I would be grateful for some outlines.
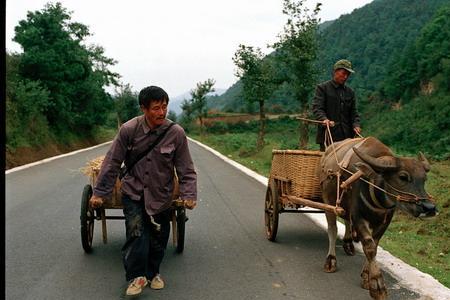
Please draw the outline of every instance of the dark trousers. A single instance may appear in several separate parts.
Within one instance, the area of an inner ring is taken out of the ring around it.
[[[122,198],[123,210],[125,216],[126,234],[126,241],[122,249],[122,255],[127,281],[140,276],[145,276],[150,280],[158,273],[168,241],[170,230],[171,208],[153,216],[155,222],[161,224],[160,231],[157,230],[155,225],[150,222],[150,217],[146,212],[143,198],[139,201],[132,200],[124,194]]]

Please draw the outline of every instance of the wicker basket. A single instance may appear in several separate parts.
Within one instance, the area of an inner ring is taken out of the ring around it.
[[[291,181],[289,194],[294,196],[312,200],[321,200],[321,192],[319,179],[316,173],[316,169],[319,164],[323,152],[306,150],[272,150],[272,163],[270,177],[273,178],[275,177],[284,178]]]

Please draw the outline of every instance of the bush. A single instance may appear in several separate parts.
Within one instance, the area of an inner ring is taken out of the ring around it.
[[[213,122],[206,127],[206,131],[209,133],[214,134],[223,134],[229,131],[229,128],[227,123],[222,121],[216,121],[218,122]]]
[[[399,151],[416,155],[417,151],[421,151],[436,159],[445,159],[450,157],[450,105],[450,95],[440,94],[436,94],[431,96],[423,96],[415,98],[409,103],[397,110],[386,109],[377,114],[372,118],[366,131],[366,135],[372,135],[378,138],[388,145]]]
[[[39,82],[35,82],[26,80],[15,82],[9,82],[7,86],[6,112],[6,142],[8,149],[13,149],[24,146],[37,146],[45,144],[48,140],[50,136],[49,126],[47,120],[43,114],[46,109],[48,104],[49,92],[40,86]]]

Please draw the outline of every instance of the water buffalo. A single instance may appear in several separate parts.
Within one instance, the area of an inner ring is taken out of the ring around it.
[[[321,159],[318,169],[324,203],[336,206],[337,198],[337,173],[341,174],[341,183],[351,176],[344,168],[354,173],[362,174],[361,178],[356,180],[345,189],[339,189],[342,196],[340,204],[346,212],[341,216],[345,221],[346,229],[343,241],[344,251],[349,255],[354,255],[355,251],[353,241],[361,242],[366,258],[361,274],[361,284],[363,288],[370,290],[371,297],[375,299],[386,299],[387,293],[381,272],[375,260],[379,241],[390,223],[397,206],[415,217],[435,216],[436,208],[424,188],[427,173],[430,169],[430,165],[421,152],[418,158],[395,157],[391,150],[376,138],[369,137],[365,138],[348,139],[329,146]],[[337,231],[336,216],[333,212],[326,212],[328,226],[329,248],[324,268],[325,272],[336,272],[336,256],[335,247]]]

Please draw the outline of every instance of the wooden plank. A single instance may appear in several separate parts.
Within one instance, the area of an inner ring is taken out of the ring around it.
[[[320,209],[327,211],[332,212],[339,216],[342,216],[345,212],[343,208],[334,206],[319,202],[317,202],[310,200],[294,196],[288,195],[286,195],[286,198],[293,203],[313,208]]]
[[[319,156],[321,156],[325,153],[315,150],[278,150],[274,149],[273,151],[272,149],[272,154],[285,154],[300,155]]]
[[[273,176],[272,178],[276,180],[282,181],[285,182],[289,183],[293,180],[284,177],[278,176]]]

